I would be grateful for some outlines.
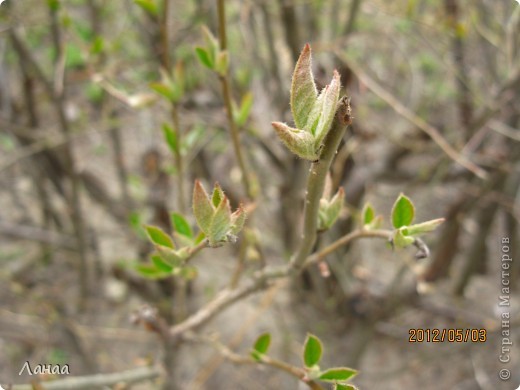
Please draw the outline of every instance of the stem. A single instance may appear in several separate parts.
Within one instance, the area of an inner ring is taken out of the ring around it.
[[[307,192],[305,203],[303,237],[298,251],[291,261],[291,266],[297,270],[301,269],[304,262],[311,252],[316,241],[319,205],[325,185],[326,177],[341,140],[347,127],[352,122],[351,110],[348,98],[344,97],[339,102],[333,124],[325,140],[320,159],[312,164],[308,177]]]
[[[188,256],[185,261],[186,263],[190,260],[199,252],[203,249],[207,247],[208,247],[208,241],[209,240],[205,239],[202,241],[194,247],[190,248],[188,254]]]
[[[163,11],[162,20],[159,21],[159,25],[161,41],[161,51],[160,56],[162,65],[168,73],[171,67],[171,62],[169,48],[169,33],[168,29],[169,25],[170,5],[171,0],[163,0]]]
[[[43,387],[47,390],[71,390],[88,389],[116,385],[123,383],[127,385],[153,379],[161,375],[161,370],[157,367],[142,367],[115,373],[73,377],[68,378],[45,383]],[[14,390],[30,390],[39,387],[36,382],[28,385],[15,385],[11,388]]]
[[[390,230],[356,230],[340,238],[334,242],[318,252],[308,257],[304,264],[304,268],[321,260],[328,255],[332,253],[341,247],[357,239],[362,238],[381,238],[389,240],[392,238],[393,232]]]
[[[185,213],[186,209],[186,203],[184,187],[184,167],[181,152],[182,135],[179,124],[178,108],[176,103],[172,103],[171,110],[172,120],[177,139],[177,148],[175,148],[174,153],[175,162],[177,169],[177,179],[179,208],[182,213]]]
[[[325,390],[322,386],[313,380],[308,379],[306,373],[303,369],[269,357],[264,355],[260,361],[260,363],[276,368],[289,374],[297,378],[306,384],[310,389],[315,390]]]
[[[219,75],[228,120],[230,129],[233,146],[235,154],[241,173],[242,182],[247,195],[250,199],[254,197],[250,181],[250,177],[242,152],[240,141],[240,137],[238,129],[233,117],[232,102],[228,72],[224,75]],[[219,40],[220,50],[224,51],[227,47],[225,8],[224,0],[218,0],[217,7],[218,5],[219,35]]]

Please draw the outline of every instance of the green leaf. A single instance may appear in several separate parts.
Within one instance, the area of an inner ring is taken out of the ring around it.
[[[213,215],[215,211],[207,194],[200,181],[196,179],[193,195],[193,210],[196,221],[201,230],[208,236],[211,226]]]
[[[175,249],[175,246],[171,237],[159,228],[159,227],[147,225],[145,228],[148,235],[151,241],[155,244],[159,245],[164,246],[171,249]]]
[[[282,141],[289,150],[300,157],[307,160],[314,161],[319,159],[319,155],[315,149],[315,140],[313,135],[306,131],[298,129],[292,128],[285,124],[280,122],[272,122],[273,127]]]
[[[320,361],[322,353],[322,345],[320,340],[315,336],[311,334],[308,334],[304,345],[303,354],[303,360],[306,367],[312,367]]]
[[[271,340],[271,335],[268,333],[262,333],[257,339],[254,344],[252,354],[251,354],[254,359],[258,361],[261,359],[261,356],[266,354],[269,348]]]
[[[178,152],[178,148],[177,133],[169,124],[165,123],[164,123],[162,127],[164,137],[170,149],[174,154]]]
[[[210,55],[205,48],[197,47],[195,49],[197,56],[202,64],[206,66],[208,68],[213,70],[214,68],[214,63]]]
[[[207,135],[206,130],[202,125],[198,124],[197,123],[183,138],[182,146],[181,150],[189,150],[200,141],[204,139],[206,135]]]
[[[402,229],[404,235],[415,236],[413,235],[418,235],[433,231],[441,224],[446,220],[443,218],[427,221],[419,224],[415,224]]]
[[[226,236],[230,231],[231,223],[231,211],[230,207],[229,200],[225,195],[215,212],[211,221],[211,225],[208,236],[209,242],[211,246],[214,246],[220,242],[225,240]]]
[[[349,385],[341,384],[338,383],[334,385],[333,390],[358,390],[358,388],[352,385]]]
[[[171,216],[172,225],[174,229],[177,233],[190,238],[193,238],[193,233],[190,225],[184,217],[180,214],[176,213],[172,213]]]
[[[415,209],[413,204],[410,199],[401,193],[394,204],[392,210],[392,221],[394,228],[398,229],[404,226],[407,226],[411,224],[414,218],[415,213]]]
[[[245,223],[247,216],[247,214],[241,203],[238,208],[231,216],[232,225],[231,228],[230,233],[234,235],[238,234],[242,229]]]
[[[217,183],[216,182],[212,195],[211,200],[214,207],[218,207],[225,196],[223,191],[219,184]]]
[[[318,379],[325,381],[345,381],[351,378],[357,374],[357,371],[350,368],[342,367],[332,368],[325,371],[320,375]]]
[[[158,253],[165,262],[174,268],[182,265],[184,261],[187,256],[187,248],[182,248],[177,251],[160,245],[156,245],[155,247]]]
[[[173,92],[171,86],[158,82],[154,82],[149,84],[150,88],[155,92],[167,99],[169,101],[173,101]]]
[[[92,55],[96,55],[102,53],[104,48],[104,41],[103,37],[99,36],[96,36],[93,40],[90,47],[90,52]]]
[[[141,7],[144,10],[153,16],[157,16],[158,14],[158,8],[156,3],[152,0],[134,0],[134,3]]]
[[[129,222],[130,226],[132,229],[140,239],[146,240],[147,239],[147,235],[146,231],[143,226],[140,214],[136,211],[133,211],[129,216]]]
[[[240,108],[236,114],[235,121],[236,122],[238,126],[242,126],[246,123],[250,113],[253,102],[253,97],[250,91],[243,96],[241,103]]]
[[[169,264],[163,260],[163,259],[160,255],[156,254],[151,256],[152,263],[154,264],[155,268],[156,268],[162,272],[167,273],[171,273],[173,267]]]
[[[339,186],[338,192],[334,196],[329,203],[329,206],[327,210],[328,222],[328,229],[336,222],[340,215],[344,203],[344,199],[345,193],[343,188]]]
[[[47,3],[49,7],[52,11],[58,11],[60,7],[60,1],[58,0],[47,0]]]
[[[374,209],[370,203],[366,203],[364,207],[362,213],[362,219],[363,225],[368,225],[373,221],[375,217],[375,213]]]
[[[402,229],[398,229],[394,231],[393,243],[394,245],[399,248],[403,248],[413,244],[414,240],[414,238],[403,234],[403,230]]]
[[[312,72],[312,58],[310,45],[306,44],[299,57],[293,73],[291,86],[290,101],[291,109],[294,121],[297,128],[302,129],[307,125],[308,116],[314,105],[317,98],[317,91]]]
[[[320,118],[316,128],[313,133],[315,136],[315,147],[319,148],[331,128],[336,111],[339,98],[339,94],[341,86],[339,73],[335,70],[331,83],[324,88],[320,95],[323,95],[321,102]]]
[[[229,64],[229,56],[227,51],[222,51],[217,54],[215,66],[215,71],[219,74],[223,76],[227,73]]]
[[[202,242],[206,237],[206,235],[201,231],[196,237],[194,241],[195,246],[196,245]]]
[[[157,278],[164,277],[164,273],[157,269],[154,265],[150,264],[138,264],[134,267],[136,271],[143,276],[148,278],[152,278],[156,279]]]

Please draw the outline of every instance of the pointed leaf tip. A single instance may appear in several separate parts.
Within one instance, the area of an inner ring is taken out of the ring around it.
[[[196,179],[193,194],[193,210],[196,221],[202,231],[207,235],[210,229],[211,225],[211,220],[213,216],[214,210],[208,195],[204,188],[199,180]]]
[[[317,91],[312,72],[312,58],[310,45],[306,44],[303,49],[297,62],[293,73],[291,87],[290,99],[292,115],[297,128],[302,129],[306,126],[308,119],[309,113],[314,105],[317,97]]]

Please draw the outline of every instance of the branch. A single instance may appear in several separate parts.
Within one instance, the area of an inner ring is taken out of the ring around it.
[[[310,389],[317,390],[323,390],[323,387],[316,382],[308,378],[305,370],[304,369],[264,355],[258,362],[249,356],[242,355],[238,354],[214,337],[202,336],[197,336],[191,333],[186,336],[186,340],[190,341],[206,343],[216,349],[223,357],[232,362],[238,364],[251,364],[260,363],[277,369],[285,372],[305,383]]]
[[[42,229],[38,227],[14,224],[6,221],[0,221],[0,235],[4,235],[8,237],[19,238],[37,241],[61,247],[75,251],[77,250],[77,242],[75,242],[75,238],[70,236],[61,234],[56,232]]]
[[[230,129],[231,137],[235,154],[241,173],[243,185],[247,195],[251,200],[254,196],[250,180],[250,176],[242,151],[239,132],[233,116],[232,98],[230,89],[229,74],[227,70],[225,75],[219,75],[219,79],[220,79],[227,117]],[[219,40],[220,50],[225,51],[227,47],[227,45],[225,11],[225,5],[224,0],[218,0],[217,4],[219,24]]]
[[[416,126],[425,133],[453,160],[477,176],[482,179],[487,179],[487,172],[472,162],[466,157],[453,148],[443,136],[438,129],[428,123],[411,111],[365,72],[360,65],[349,59],[347,60],[343,54],[336,50],[336,56],[342,60],[371,91],[388,103],[397,113]]]
[[[142,367],[116,373],[87,376],[70,377],[66,379],[49,382],[41,382],[36,385],[16,385],[12,386],[11,390],[32,390],[36,388],[44,390],[87,390],[104,386],[110,386],[123,383],[130,384],[153,379],[157,377],[161,374],[161,370],[157,367]]]
[[[352,122],[351,109],[348,97],[343,97],[339,102],[334,121],[330,130],[326,137],[320,159],[312,164],[308,177],[307,190],[304,215],[304,228],[303,235],[299,250],[292,259],[290,265],[297,270],[301,268],[304,262],[311,252],[316,241],[319,205],[324,190],[326,177],[341,140],[347,127]]]

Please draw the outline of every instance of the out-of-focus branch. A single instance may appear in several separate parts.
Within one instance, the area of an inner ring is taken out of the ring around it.
[[[32,390],[37,388],[44,390],[88,390],[104,386],[112,386],[118,384],[124,384],[128,385],[157,378],[162,373],[159,367],[140,367],[133,369],[115,373],[86,376],[70,377],[62,380],[58,380],[50,382],[38,382],[37,387],[33,384],[27,385],[16,385],[12,386],[11,390]]]
[[[416,126],[429,136],[450,158],[473,173],[480,178],[487,179],[487,172],[469,160],[452,147],[442,135],[439,130],[427,122],[411,111],[394,96],[380,85],[377,81],[372,78],[363,70],[361,66],[352,60],[346,58],[344,54],[337,50],[336,54],[356,75],[368,88],[378,96],[389,104],[396,112]]]
[[[72,250],[77,250],[77,245],[73,237],[65,236],[65,235],[31,226],[21,225],[11,223],[4,221],[0,221],[0,234],[9,237],[26,239],[50,244]]]

